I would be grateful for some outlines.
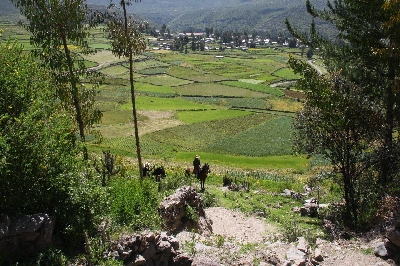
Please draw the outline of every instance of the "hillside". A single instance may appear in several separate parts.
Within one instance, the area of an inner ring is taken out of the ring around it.
[[[19,19],[19,14],[18,9],[15,8],[15,7],[10,1],[6,0],[0,0],[0,17],[2,21],[14,21]]]
[[[263,32],[267,35],[287,35],[288,33],[284,22],[287,17],[294,25],[306,31],[309,27],[312,18],[306,12],[304,0],[291,0],[271,1],[267,2],[260,0],[217,0],[213,1],[209,0],[201,1],[190,0],[186,1],[145,0],[140,2],[134,2],[128,6],[128,11],[148,21],[157,28],[160,28],[162,24],[166,24],[171,31],[202,31],[207,27],[220,30],[245,31],[249,33],[256,31]],[[18,11],[9,0],[0,0],[0,17],[4,20],[16,20],[20,19]],[[109,5],[110,0],[87,0],[88,4],[97,9],[100,9]],[[331,35],[332,29],[330,25],[321,22],[317,22],[317,27],[326,35]],[[319,8],[324,8],[326,1],[318,0],[314,0],[313,3]]]
[[[255,30],[263,31],[270,34],[282,33],[288,34],[284,22],[286,18],[301,28],[307,29],[310,25],[311,17],[305,13],[305,0],[283,0],[279,1],[247,0],[216,0],[194,1],[196,0],[182,1],[146,0],[136,3],[134,3],[128,7],[128,11],[134,14],[139,15],[159,25],[166,24],[171,31],[201,31],[208,27],[220,30],[245,30],[251,32]],[[107,5],[109,0],[88,0],[88,3],[100,5]],[[323,8],[327,2],[320,0],[315,0],[311,2],[319,8]],[[318,27],[328,34],[332,30],[325,25],[316,23]]]

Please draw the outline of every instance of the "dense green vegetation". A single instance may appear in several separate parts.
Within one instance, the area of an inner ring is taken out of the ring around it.
[[[98,185],[98,179],[93,173],[82,161],[79,151],[80,145],[77,141],[74,132],[74,126],[67,113],[60,106],[59,101],[54,98],[54,89],[55,83],[48,69],[41,67],[33,57],[24,54],[21,47],[16,43],[0,43],[0,61],[4,64],[0,76],[1,95],[0,110],[0,147],[1,151],[0,160],[0,181],[2,188],[0,192],[1,203],[0,208],[2,214],[6,214],[13,218],[23,214],[44,213],[54,216],[57,220],[54,231],[56,236],[62,241],[70,244],[64,247],[64,251],[71,251],[75,248],[83,248],[82,236],[85,231],[91,235],[96,232],[96,226],[101,220],[101,212],[106,206],[106,194]],[[0,262],[3,263],[3,256],[8,254],[0,254]]]
[[[321,218],[329,218],[341,228],[364,230],[373,225],[381,197],[398,195],[399,144],[397,130],[399,122],[397,77],[399,70],[398,53],[389,53],[381,39],[391,40],[391,48],[397,51],[397,19],[390,14],[397,9],[390,5],[383,6],[383,1],[371,1],[371,7],[336,3],[332,13],[320,12],[309,4],[308,12],[323,19],[335,14],[335,8],[346,11],[340,14],[343,20],[333,20],[343,39],[351,44],[338,47],[316,33],[312,23],[311,36],[303,35],[287,24],[290,31],[310,47],[308,55],[316,53],[319,48],[328,73],[322,76],[305,59],[302,49],[280,49],[276,46],[253,49],[188,50],[176,51],[147,48],[135,29],[120,27],[117,20],[108,25],[112,42],[110,47],[103,27],[93,28],[83,26],[80,12],[67,38],[60,26],[62,43],[43,17],[37,27],[28,27],[33,35],[16,26],[6,23],[0,25],[5,31],[3,36],[17,39],[25,45],[29,37],[33,42],[24,49],[3,40],[0,47],[0,58],[5,68],[0,74],[0,84],[2,88],[0,146],[3,151],[0,158],[1,182],[5,189],[1,191],[1,212],[14,217],[23,213],[47,212],[58,217],[54,234],[61,240],[39,257],[48,261],[81,260],[83,264],[103,264],[101,252],[105,248],[97,229],[115,237],[119,234],[146,229],[154,230],[161,229],[161,221],[157,209],[159,202],[181,185],[191,185],[200,191],[198,180],[184,176],[185,167],[190,167],[194,156],[200,153],[202,161],[210,163],[211,171],[202,194],[205,206],[223,206],[251,214],[262,212],[267,221],[280,225],[283,240],[294,241],[301,234],[314,244],[317,237],[330,237],[320,230]],[[345,201],[344,207],[328,209],[317,218],[295,216],[290,209],[302,203],[294,198],[278,195],[283,189],[302,190],[305,183],[315,189],[311,193],[322,203]],[[140,170],[142,155],[144,160],[165,167],[168,176],[159,182],[144,177]],[[38,1],[13,1],[18,3],[33,25],[38,21],[32,8]],[[102,82],[92,88],[89,84],[95,80],[83,74],[90,67],[89,73],[99,73]],[[358,29],[352,23],[354,14],[363,22],[362,40],[358,39]],[[233,184],[242,189],[222,192],[221,185]],[[69,17],[61,7],[54,18],[63,21],[62,15]],[[97,49],[97,54],[83,53],[81,47]],[[98,113],[90,114],[97,109],[101,111],[103,119],[98,122]],[[83,5],[79,5],[72,11],[82,11]],[[0,254],[0,260],[8,260],[5,254]],[[17,200],[29,196],[30,202]],[[295,88],[290,86],[301,77]],[[100,172],[99,164],[108,171]],[[79,119],[79,105],[83,113]],[[109,161],[105,154],[113,154]]]
[[[96,54],[84,55],[88,66],[96,66],[103,76],[103,82],[97,90],[96,106],[102,113],[102,120],[86,135],[89,152],[89,165],[79,165],[79,149],[68,149],[75,153],[76,177],[80,177],[79,190],[73,188],[79,183],[73,183],[71,192],[83,190],[91,195],[78,203],[85,204],[85,208],[74,208],[72,218],[86,213],[86,208],[92,212],[88,225],[99,225],[100,218],[109,221],[111,234],[117,234],[121,231],[139,230],[144,228],[159,229],[161,224],[156,208],[160,200],[182,185],[198,186],[197,180],[184,178],[184,168],[190,166],[194,154],[201,154],[203,161],[211,163],[212,173],[206,183],[206,206],[223,206],[249,212],[268,208],[276,200],[289,207],[298,203],[282,198],[255,198],[253,203],[244,203],[246,194],[227,193],[223,201],[218,189],[227,173],[239,183],[247,181],[254,190],[265,190],[277,193],[284,188],[300,189],[302,183],[290,184],[296,174],[307,172],[309,159],[292,154],[290,139],[292,132],[291,123],[293,115],[301,103],[285,95],[286,89],[270,87],[271,83],[294,78],[293,74],[280,77],[275,75],[288,57],[286,52],[266,48],[246,51],[227,51],[223,60],[217,59],[214,52],[194,53],[185,55],[178,52],[148,50],[135,62],[136,96],[136,105],[139,112],[139,131],[155,123],[169,126],[152,129],[141,135],[141,147],[144,160],[165,166],[168,176],[158,184],[149,179],[140,181],[138,172],[135,141],[133,135],[128,70],[124,61],[111,55],[109,50],[98,50]],[[116,163],[122,169],[117,175],[109,177],[106,187],[102,186],[102,177],[91,167],[92,162],[101,161],[103,150],[110,150],[116,157]],[[21,42],[30,36],[24,30],[12,25],[3,24],[4,36],[19,39],[16,30],[24,34]],[[79,243],[83,243],[79,235],[84,229],[95,244],[98,239],[92,228],[82,227],[71,230]],[[92,48],[105,41],[100,29],[92,29],[93,38],[90,42]],[[270,222],[282,222],[284,212],[279,211],[271,216]],[[85,255],[85,260],[97,261],[94,253]],[[78,201],[84,192],[69,195]],[[62,245],[53,248],[63,250],[63,254],[70,255]],[[214,70],[209,69],[210,59],[215,60]],[[43,186],[37,193],[45,193],[47,187]],[[62,229],[64,225],[60,224],[59,233],[66,234]],[[160,116],[160,120],[154,119],[151,115]],[[298,56],[299,51],[293,50],[293,55]],[[245,69],[253,70],[234,74]],[[244,59],[239,68],[240,57]],[[60,100],[52,100],[54,105]],[[53,252],[45,256],[55,256]]]

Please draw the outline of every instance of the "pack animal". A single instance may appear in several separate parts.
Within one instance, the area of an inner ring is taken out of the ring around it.
[[[162,166],[155,168],[151,174],[151,175],[155,177],[156,181],[159,182],[161,178],[162,178],[166,177],[166,173],[164,167]]]
[[[208,163],[205,163],[201,168],[199,173],[197,177],[200,181],[201,189],[203,192],[205,189],[205,181],[208,175],[211,171],[210,172],[210,167]]]
[[[188,168],[186,169],[185,170],[185,175],[186,177],[190,177],[191,175],[195,175],[196,174],[194,168]]]

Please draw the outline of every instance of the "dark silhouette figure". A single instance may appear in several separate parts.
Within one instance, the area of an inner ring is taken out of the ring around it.
[[[150,172],[149,174],[150,170],[150,165],[147,161],[142,168],[143,177],[149,176]]]
[[[196,155],[193,162],[194,172],[196,176],[197,177],[198,177],[200,170],[201,166],[200,157],[199,155]]]
[[[154,176],[157,182],[160,182],[161,178],[162,178],[166,177],[166,173],[164,168],[165,167],[161,166],[157,168],[152,172],[152,174],[150,175]]]
[[[210,172],[210,167],[208,163],[207,163],[202,166],[204,167],[201,167],[200,171],[197,177],[200,181],[201,189],[203,192],[205,189],[205,181],[207,177],[207,176]]]

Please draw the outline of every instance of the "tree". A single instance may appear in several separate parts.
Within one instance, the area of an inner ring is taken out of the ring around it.
[[[346,225],[356,229],[363,220],[360,214],[367,212],[369,207],[374,203],[372,196],[375,188],[374,184],[375,180],[369,174],[375,162],[371,144],[375,141],[378,123],[383,117],[376,111],[377,107],[371,100],[365,98],[361,88],[354,83],[342,78],[339,72],[323,76],[319,76],[316,71],[309,64],[290,58],[290,64],[296,73],[300,73],[305,77],[296,85],[306,93],[307,100],[302,111],[298,113],[294,124],[295,132],[295,143],[298,151],[313,154],[320,154],[329,159],[335,171],[340,174],[339,184],[343,187],[343,194],[346,204],[344,219]]]
[[[90,234],[96,232],[95,227],[98,222],[98,216],[105,207],[105,195],[99,190],[96,181],[85,168],[85,164],[78,158],[79,148],[76,142],[73,122],[63,108],[59,105],[60,100],[54,92],[54,78],[48,69],[44,68],[38,64],[36,58],[25,54],[19,44],[0,43],[0,59],[2,66],[0,73],[0,148],[1,152],[0,157],[0,213],[7,215],[12,219],[17,216],[23,214],[46,213],[56,218],[54,233],[63,242],[68,244],[64,248],[73,248],[82,247],[82,235],[85,230]]]
[[[166,24],[163,24],[160,31],[160,36],[164,37],[166,33],[167,29],[167,28]]]
[[[135,137],[139,171],[142,180],[144,177],[141,169],[142,165],[141,151],[138,128],[138,123],[136,107],[133,71],[133,57],[146,49],[146,43],[141,33],[137,24],[128,17],[126,9],[126,6],[131,4],[131,0],[121,0],[120,3],[123,13],[121,18],[120,13],[115,13],[110,16],[107,24],[110,33],[112,52],[119,57],[123,56],[129,59],[129,71],[131,95],[132,110],[135,133]]]
[[[191,35],[191,49],[193,52],[196,51],[196,47],[197,49],[196,44],[196,40],[193,32]]]
[[[307,1],[307,10],[313,17],[327,21],[333,24],[338,29],[338,36],[336,40],[330,40],[322,37],[315,29],[315,23],[312,22],[309,34],[298,32],[287,20],[287,25],[290,32],[311,48],[319,48],[324,62],[327,67],[329,79],[339,76],[340,84],[347,84],[353,99],[345,105],[339,104],[347,101],[348,94],[338,93],[336,98],[330,98],[328,94],[317,95],[322,99],[310,96],[319,92],[318,84],[310,81],[319,78],[317,73],[309,71],[307,65],[300,65],[295,59],[291,60],[291,66],[302,74],[305,82],[301,87],[308,90],[306,106],[319,106],[314,111],[322,114],[331,108],[327,103],[329,102],[334,106],[341,107],[334,112],[344,113],[356,106],[370,115],[372,119],[365,119],[365,115],[354,111],[352,116],[346,116],[347,123],[357,126],[350,132],[369,132],[357,136],[360,143],[368,145],[369,150],[357,145],[360,156],[356,156],[349,167],[356,167],[363,170],[363,176],[369,176],[374,188],[390,188],[394,178],[398,177],[399,159],[399,142],[396,133],[400,117],[399,105],[400,101],[397,84],[400,69],[399,58],[394,45],[399,36],[395,18],[398,13],[398,4],[389,8],[385,0],[370,0],[364,1],[350,0],[346,1],[338,0],[332,3],[328,2],[328,9],[320,11],[316,9]],[[348,208],[354,208],[352,225],[357,226],[357,214],[360,210],[360,198],[356,198],[356,203],[351,206],[351,199],[347,199],[346,203]],[[334,164],[333,149],[341,151],[348,140],[343,138],[340,145],[324,147],[331,151],[327,155]],[[350,183],[343,183],[345,190],[360,184],[356,172],[351,172]],[[330,126],[323,132],[325,137],[342,132],[340,127]],[[329,82],[329,90],[335,90],[337,77]],[[319,142],[318,138],[309,139],[310,134],[304,136],[318,147]],[[314,130],[318,128],[319,124],[308,123],[309,127]],[[362,106],[358,106],[362,98],[364,105],[369,106],[369,112]],[[321,116],[328,122],[336,116]],[[374,192],[382,195],[385,190]],[[341,173],[344,181],[347,178]]]
[[[73,107],[81,141],[85,143],[85,129],[89,127],[100,120],[101,116],[101,112],[93,109],[94,101],[95,88],[87,89],[81,81],[81,76],[85,74],[89,75],[95,72],[87,72],[83,59],[80,53],[89,53],[87,39],[90,27],[93,26],[93,21],[88,21],[89,10],[83,0],[39,0],[35,1],[25,0],[11,0],[29,22],[25,26],[31,33],[31,42],[40,49],[36,54],[48,64],[53,71],[57,85],[57,92],[66,108]],[[87,147],[84,144],[84,159],[88,159]],[[71,44],[75,45],[78,49],[72,49]],[[94,86],[98,84],[98,80],[94,80]]]
[[[297,39],[295,38],[290,38],[288,44],[289,42],[289,48],[296,48],[297,46]]]
[[[306,56],[307,54],[307,59],[310,59],[308,60],[312,59],[312,58],[314,54],[313,49],[310,47],[307,51]]]

